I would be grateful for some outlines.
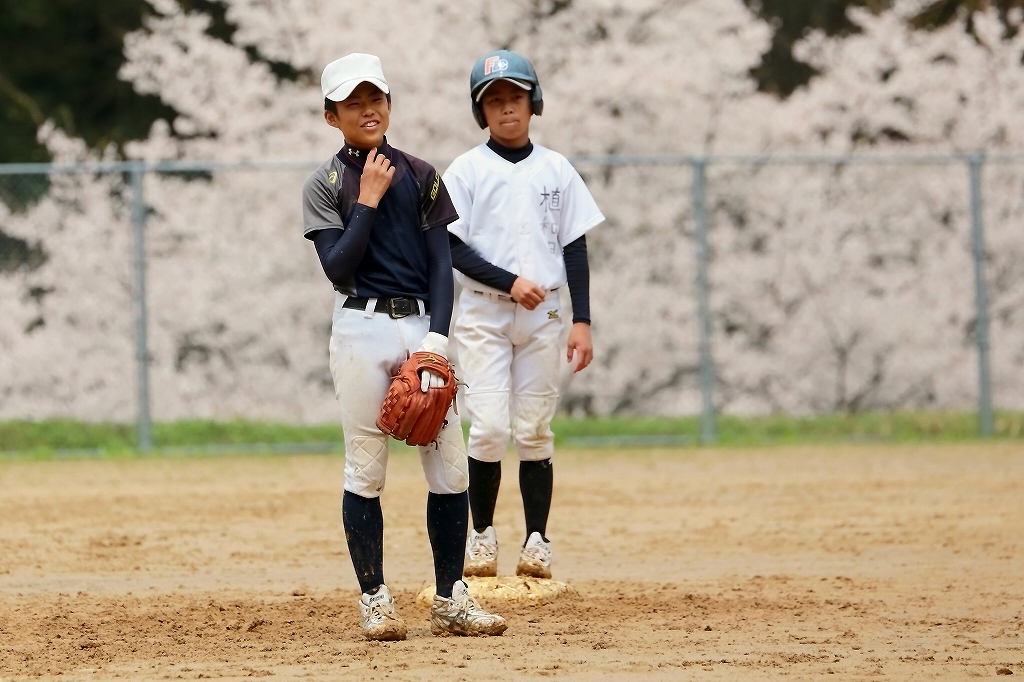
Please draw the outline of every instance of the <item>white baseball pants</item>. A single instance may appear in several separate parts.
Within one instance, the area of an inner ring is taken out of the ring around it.
[[[340,405],[346,449],[344,490],[368,498],[378,497],[384,488],[388,456],[388,438],[375,425],[382,402],[399,367],[416,350],[429,330],[429,315],[393,319],[388,314],[372,312],[377,299],[370,299],[367,311],[342,308],[347,296],[337,294],[330,345],[330,367]],[[450,408],[446,423],[435,445],[419,447],[419,454],[430,492],[441,494],[461,493],[468,489],[468,459],[459,417]]]
[[[549,426],[557,408],[559,369],[563,325],[559,315],[559,298],[556,292],[549,292],[546,300],[531,312],[508,297],[479,293],[464,288],[459,300],[459,312],[453,336],[457,346],[460,378],[467,383],[464,404],[470,417],[469,456],[481,461],[496,462],[503,458],[512,435],[521,461],[538,461],[550,458],[554,455],[554,437]]]

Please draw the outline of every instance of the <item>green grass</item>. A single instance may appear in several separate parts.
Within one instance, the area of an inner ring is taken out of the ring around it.
[[[748,417],[724,415],[717,419],[718,445],[753,445],[876,441],[909,442],[973,440],[979,438],[977,415],[970,413],[938,412],[891,412],[848,415],[833,414],[802,417],[783,415]],[[560,419],[553,425],[558,440],[567,443],[598,443],[601,439],[628,444],[633,437],[642,444],[645,438],[656,444],[659,437],[670,443],[700,443],[700,420],[696,417],[650,418]],[[995,420],[996,438],[1024,438],[1024,413],[999,412]]]
[[[157,448],[187,448],[218,446],[338,443],[342,440],[342,431],[339,425],[302,426],[263,422],[237,421],[183,420],[153,424],[153,442]],[[0,451],[20,451],[101,450],[112,453],[134,451],[136,446],[135,424],[96,423],[67,420],[50,420],[36,421],[14,420],[0,423]]]
[[[949,412],[896,412],[847,415],[738,417],[725,415],[717,420],[719,445],[757,445],[850,442],[932,442],[973,440],[978,438],[977,418],[974,414]],[[302,444],[316,450],[336,450],[324,444],[339,444],[343,437],[338,425],[300,426],[267,422],[186,420],[154,424],[154,444],[161,452],[188,451],[267,451],[301,449]],[[0,422],[0,453],[17,453],[45,457],[68,451],[130,456],[135,453],[135,430],[133,424],[91,423],[68,420],[23,421]],[[698,417],[573,419],[560,416],[553,424],[557,444],[570,447],[683,445],[699,443],[700,423]],[[1024,440],[1024,412],[999,412],[996,418],[996,438]]]

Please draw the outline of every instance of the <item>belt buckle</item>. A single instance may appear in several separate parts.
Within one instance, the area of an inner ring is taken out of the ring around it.
[[[388,313],[392,319],[401,319],[412,314],[412,309],[415,305],[418,313],[418,307],[413,300],[405,298],[392,298],[387,301]],[[400,308],[398,303],[402,304]]]

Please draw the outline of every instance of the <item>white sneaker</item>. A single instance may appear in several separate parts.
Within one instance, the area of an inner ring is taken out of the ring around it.
[[[489,526],[482,532],[478,533],[471,527],[467,543],[466,554],[464,568],[464,575],[471,577],[497,577],[497,567],[498,543],[493,526]]]
[[[431,610],[431,632],[435,635],[454,635],[473,636],[500,635],[508,628],[505,619],[482,609],[476,601],[469,594],[466,583],[461,580],[456,582],[450,599],[435,595]]]
[[[390,594],[386,585],[381,585],[376,594],[363,593],[359,601],[362,618],[363,632],[367,639],[384,641],[405,640],[407,635],[407,627],[403,620],[397,616],[394,600]]]
[[[550,543],[545,541],[538,532],[532,532],[521,552],[516,571],[516,575],[548,579],[552,576],[551,569],[552,551]]]

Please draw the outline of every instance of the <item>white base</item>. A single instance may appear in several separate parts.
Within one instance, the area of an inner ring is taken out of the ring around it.
[[[550,602],[562,596],[576,593],[575,589],[566,583],[554,580],[515,576],[501,576],[497,577],[468,577],[464,579],[469,589],[470,595],[485,604],[509,603],[530,604],[541,604]],[[416,602],[422,606],[429,608],[435,595],[435,587],[432,583],[417,593]]]

